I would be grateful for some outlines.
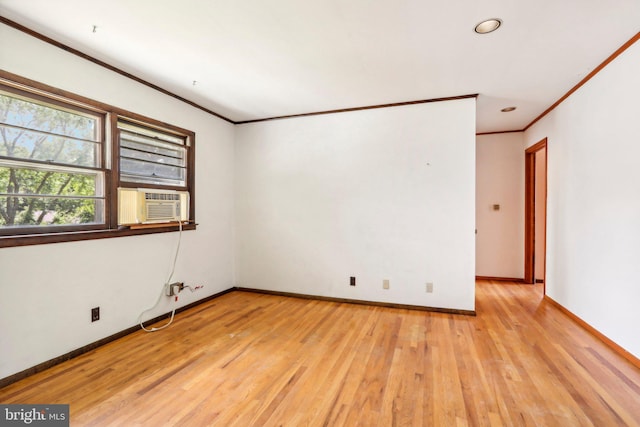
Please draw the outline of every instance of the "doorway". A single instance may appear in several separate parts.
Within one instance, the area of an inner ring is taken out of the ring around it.
[[[539,282],[543,282],[543,293],[545,293],[546,265],[545,261],[546,257],[547,177],[547,137],[525,150],[525,252],[524,279],[525,283],[532,284]]]

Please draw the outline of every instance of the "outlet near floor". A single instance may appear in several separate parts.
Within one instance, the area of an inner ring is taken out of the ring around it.
[[[100,318],[100,307],[96,307],[91,309],[91,321],[94,322],[99,320]]]

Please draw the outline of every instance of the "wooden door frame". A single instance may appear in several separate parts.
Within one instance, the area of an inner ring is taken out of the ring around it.
[[[547,148],[547,137],[525,150],[525,247],[524,252],[525,256],[524,265],[524,282],[530,284],[535,284],[535,278],[534,260],[535,254],[535,191],[536,153],[541,150]],[[544,197],[545,201],[545,233],[546,235],[547,197],[547,180],[545,179]],[[544,282],[543,289],[546,288],[546,261],[544,267]],[[545,175],[548,155],[548,149],[545,152]],[[546,256],[546,237],[544,243],[544,252]]]

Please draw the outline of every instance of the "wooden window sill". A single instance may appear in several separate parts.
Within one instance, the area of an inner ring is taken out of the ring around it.
[[[0,237],[0,248],[25,246],[43,244],[68,242],[130,236],[179,231],[178,222],[172,223],[144,224],[151,227],[136,228],[122,227],[115,229],[94,230],[82,231],[53,233],[13,236],[4,236]],[[189,223],[182,226],[183,231],[196,230],[196,223]]]

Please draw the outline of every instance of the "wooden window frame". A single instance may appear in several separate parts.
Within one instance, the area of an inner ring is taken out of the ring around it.
[[[16,89],[33,95],[33,99],[44,100],[49,103],[69,108],[87,109],[104,115],[104,133],[102,170],[104,170],[105,224],[93,224],[73,226],[42,226],[37,233],[25,234],[25,229],[18,229],[14,234],[0,235],[0,248],[87,240],[177,231],[180,227],[178,223],[170,223],[154,224],[150,227],[134,228],[126,226],[118,226],[117,221],[118,203],[117,198],[117,187],[178,189],[190,192],[189,221],[182,226],[182,230],[195,230],[195,148],[196,136],[194,132],[135,113],[103,103],[4,71],[0,69],[0,83],[4,87]],[[185,137],[187,142],[187,162],[186,185],[182,187],[142,184],[120,183],[119,162],[118,120],[136,123],[146,127],[176,134]]]

